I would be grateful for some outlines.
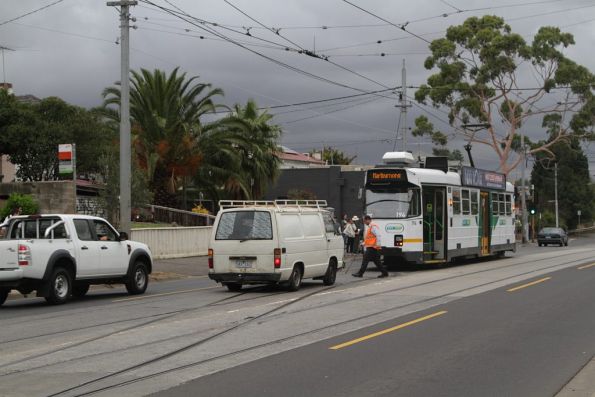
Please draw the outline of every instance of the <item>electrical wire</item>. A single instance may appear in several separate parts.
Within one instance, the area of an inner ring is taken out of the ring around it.
[[[192,21],[197,19],[183,10],[178,12],[156,4],[149,0],[139,0],[145,3],[162,10],[166,11],[172,15],[189,23],[216,36],[224,39],[256,55],[280,66],[316,80],[337,86],[361,92],[370,92],[370,91],[351,86],[346,84],[334,81],[293,66],[261,53],[250,48],[228,37],[217,31],[204,26],[199,25],[195,22]],[[171,1],[165,0],[168,4],[172,5]],[[173,6],[179,10],[179,7]]]
[[[319,113],[315,115],[301,118],[283,122],[280,123],[284,124],[291,124],[320,117],[323,117],[328,115],[334,113],[350,109],[359,106],[365,105],[378,100],[382,98],[376,97],[371,98],[366,98],[358,103],[354,104],[344,107],[326,112]]]
[[[10,23],[23,18],[53,6],[60,3],[64,1],[65,0],[57,0],[53,2],[44,6],[31,11],[26,13],[2,22],[0,22],[0,26]]]

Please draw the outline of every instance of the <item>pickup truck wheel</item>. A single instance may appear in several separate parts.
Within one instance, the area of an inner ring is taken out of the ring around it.
[[[331,261],[328,266],[327,271],[323,279],[323,284],[326,286],[330,286],[334,284],[336,280],[337,271],[337,267],[335,261]]]
[[[229,291],[233,292],[237,292],[241,291],[242,287],[242,284],[236,283],[227,283],[226,286]]]
[[[70,274],[66,269],[59,267],[54,269],[48,281],[49,285],[49,294],[45,298],[48,303],[56,305],[65,303],[69,298],[72,292],[72,278]]]
[[[131,273],[125,285],[128,292],[133,295],[139,294],[143,294],[147,288],[148,284],[148,272],[145,264],[141,261],[137,261],[134,265]]]
[[[0,306],[5,302],[9,294],[10,290],[8,289],[0,289]]]
[[[90,285],[85,283],[80,283],[82,284],[75,284],[73,287],[72,295],[75,297],[79,298],[84,297],[87,293],[89,289]]]
[[[303,275],[300,267],[299,266],[295,266],[290,276],[288,284],[288,290],[292,292],[299,290],[300,286],[301,286],[302,280]]]

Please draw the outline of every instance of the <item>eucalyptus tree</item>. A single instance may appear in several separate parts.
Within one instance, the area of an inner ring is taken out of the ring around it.
[[[593,132],[595,102],[593,94],[595,79],[590,71],[565,56],[563,50],[575,43],[572,34],[562,32],[556,27],[541,27],[530,42],[512,31],[502,18],[494,16],[470,17],[462,25],[448,27],[445,37],[433,41],[430,45],[431,54],[425,61],[424,67],[429,70],[437,69],[417,91],[414,98],[421,103],[431,102],[435,107],[447,107],[450,125],[470,143],[476,143],[489,146],[499,158],[499,168],[506,175],[521,162],[519,135],[521,128],[525,128],[531,118],[538,117],[546,124],[556,126],[547,139],[527,150],[528,155],[544,154],[555,156],[552,147],[561,141],[567,141],[572,137],[593,139]],[[485,131],[473,132],[464,127],[469,124],[481,124],[487,127]],[[417,131],[434,137],[437,133],[432,128]],[[443,134],[436,137],[438,141],[448,138]]]

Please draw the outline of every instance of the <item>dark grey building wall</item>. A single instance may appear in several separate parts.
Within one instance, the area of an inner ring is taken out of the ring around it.
[[[357,215],[361,218],[363,207],[363,203],[362,199],[359,195],[360,188],[363,188],[364,180],[364,171],[348,171],[342,172],[340,166],[332,166],[325,168],[291,169],[282,170],[280,176],[274,185],[270,186],[264,198],[270,200],[281,198],[287,198],[289,192],[294,189],[308,191],[312,193],[320,200],[326,200],[329,206],[334,207],[337,218],[339,218],[345,213],[349,216]]]

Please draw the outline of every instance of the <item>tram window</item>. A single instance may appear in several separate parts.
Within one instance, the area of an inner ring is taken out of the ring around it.
[[[470,201],[469,190],[467,189],[463,189],[461,190],[462,204],[462,212],[465,216],[470,214]]]
[[[458,189],[453,188],[452,192],[453,208],[453,212],[456,216],[457,215],[461,213],[461,205],[460,190]]]
[[[506,215],[511,215],[512,213],[511,196],[510,194],[506,194]]]
[[[478,191],[471,191],[471,211],[472,215],[477,215],[478,213]]]
[[[499,205],[498,194],[496,193],[492,193],[491,198],[492,196],[492,215],[497,215],[499,212]]]
[[[505,215],[506,212],[505,207],[505,194],[499,194],[499,214],[501,215]]]

